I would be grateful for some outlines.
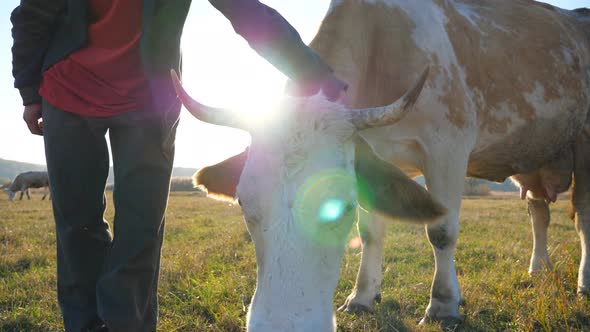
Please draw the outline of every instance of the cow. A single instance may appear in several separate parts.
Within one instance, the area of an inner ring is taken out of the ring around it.
[[[16,193],[20,191],[20,195],[19,200],[22,200],[24,193],[27,197],[30,200],[29,188],[44,188],[44,193],[42,199],[43,201],[49,194],[49,185],[48,176],[47,172],[41,171],[30,171],[18,174],[14,180],[4,189],[7,192],[9,201],[13,201]]]
[[[320,94],[307,98],[285,97],[277,120],[263,127],[239,120],[239,115],[226,110],[214,109],[192,100],[183,89],[177,77],[173,76],[178,95],[187,109],[199,119],[210,123],[248,130],[253,135],[247,158],[233,158],[230,164],[245,165],[235,192],[244,215],[247,227],[254,242],[258,268],[257,285],[248,314],[248,331],[336,331],[334,309],[332,303],[346,241],[357,215],[357,207],[409,221],[425,223],[433,222],[446,213],[446,209],[432,198],[426,190],[394,167],[378,158],[357,134],[361,130],[372,127],[391,125],[403,119],[413,107],[428,74],[427,69],[405,96],[388,106],[360,109],[348,109],[344,105],[330,101]],[[223,184],[231,180],[223,179],[221,186],[209,184],[209,188],[229,188]],[[199,174],[207,178],[207,172]],[[391,197],[397,197],[392,205]]]
[[[360,145],[367,144],[379,159],[401,170],[410,177],[424,175],[428,190],[448,211],[438,221],[424,226],[435,257],[435,268],[429,303],[421,323],[438,320],[445,326],[454,326],[461,322],[459,307],[462,300],[453,257],[459,231],[459,213],[465,176],[500,182],[511,176],[522,185],[525,196],[529,197],[534,230],[543,233],[542,215],[547,203],[573,179],[572,202],[576,229],[581,239],[582,255],[578,277],[578,293],[588,295],[590,290],[590,172],[590,12],[585,9],[569,11],[530,0],[482,0],[478,1],[442,0],[333,0],[316,36],[310,45],[324,59],[331,64],[337,75],[349,82],[349,106],[354,109],[376,107],[398,99],[419,75],[421,68],[430,65],[431,70],[424,88],[412,111],[393,125],[364,129],[358,133]],[[319,281],[329,276],[319,274],[309,281],[316,287],[302,289],[292,282],[294,269],[307,270],[289,259],[289,251],[299,250],[307,243],[282,245],[291,233],[280,236],[268,231],[287,226],[267,225],[259,212],[275,209],[277,197],[292,197],[295,186],[286,172],[279,182],[262,169],[257,169],[255,160],[268,163],[254,147],[260,137],[255,137],[236,189],[255,244],[258,261],[274,260],[279,267],[268,272],[266,265],[259,265],[257,292],[266,283],[275,285],[275,296],[260,303],[256,297],[252,303],[250,319],[265,317],[280,330],[306,330],[307,325],[295,325],[294,320],[280,320],[291,313],[302,316],[293,306],[314,309],[304,299],[311,290],[313,296],[332,291]],[[340,309],[348,311],[371,307],[380,293],[384,216],[378,214],[361,235],[363,249],[360,269],[354,290]],[[326,161],[328,155],[306,154],[297,149],[293,164],[304,157]],[[282,188],[283,192],[245,192],[258,186],[265,188]],[[295,144],[314,144],[314,137],[302,136]],[[283,151],[268,150],[280,154],[294,152],[292,147]],[[318,313],[302,313],[316,321]],[[391,204],[398,204],[396,197],[386,196]],[[326,309],[322,322],[331,317]],[[323,325],[314,331],[330,330]],[[269,129],[268,138],[276,133]],[[307,102],[291,100],[294,104]]]

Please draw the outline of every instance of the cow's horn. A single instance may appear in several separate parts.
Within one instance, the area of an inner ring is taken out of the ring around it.
[[[174,70],[171,70],[171,76],[175,90],[180,100],[185,107],[193,116],[202,121],[212,124],[247,130],[246,125],[240,121],[240,117],[235,113],[229,110],[207,106],[200,103],[190,97],[183,87],[177,74]]]
[[[358,130],[395,124],[405,117],[405,115],[409,112],[421,93],[423,87],[429,72],[429,66],[423,72],[420,77],[411,89],[402,97],[390,105],[380,107],[361,109],[353,109],[351,117],[352,122]]]

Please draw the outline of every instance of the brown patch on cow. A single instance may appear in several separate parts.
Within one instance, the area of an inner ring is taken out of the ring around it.
[[[501,141],[482,150],[472,152],[469,159],[467,175],[492,181],[502,182],[509,176],[520,173],[524,174],[534,172],[559,157],[561,153],[570,147],[582,125],[577,115],[567,112],[560,121],[552,119],[539,119],[524,126],[510,135],[506,135]],[[539,137],[534,140],[530,137]]]
[[[236,188],[239,182],[248,154],[248,147],[246,150],[239,154],[214,165],[203,168],[196,172],[193,178],[194,185],[204,188],[207,192],[209,197],[221,200],[226,200],[235,201],[236,197]]]
[[[431,63],[424,52],[419,49],[412,37],[411,32],[415,27],[412,21],[405,12],[382,3],[370,4],[363,1],[351,0],[338,5],[323,21],[318,33],[310,45],[322,58],[327,60],[339,76],[351,83],[348,93],[351,106],[355,108],[377,107],[391,103],[402,96],[418,77],[425,67]]]
[[[441,64],[438,54],[432,53],[428,55],[431,64],[433,77],[443,76],[446,83],[441,87],[444,91],[443,95],[439,96],[438,101],[447,106],[447,110],[446,117],[450,123],[460,129],[465,128],[467,122],[465,112],[467,105],[467,101],[464,88],[460,74],[456,65],[451,65],[451,73],[447,72]]]
[[[575,53],[576,48],[568,34],[575,35],[565,16],[544,6],[534,6],[532,1],[500,1],[482,0],[475,3],[465,2],[478,17],[472,17],[478,26],[475,26],[458,12],[454,6],[445,1],[439,1],[448,18],[447,31],[460,65],[465,69],[467,87],[476,93],[475,99],[480,129],[492,133],[505,133],[511,122],[509,116],[498,116],[496,111],[505,108],[527,122],[533,120],[538,116],[535,108],[526,99],[525,95],[534,92],[540,83],[543,89],[543,97],[546,102],[557,99],[569,97],[577,101],[582,100],[582,78],[579,71],[579,60],[574,55],[568,62],[562,48]]]
[[[448,110],[446,114],[447,119],[458,128],[465,128],[466,122],[465,114],[466,102],[465,90],[462,83],[457,67],[454,65],[451,66],[451,77],[447,77],[448,85],[444,87],[446,93],[439,98],[440,102],[447,106]]]

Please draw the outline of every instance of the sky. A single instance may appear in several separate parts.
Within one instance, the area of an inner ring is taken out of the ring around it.
[[[183,73],[183,85],[195,99],[207,104],[247,112],[248,116],[260,117],[279,100],[287,78],[256,54],[241,37],[235,34],[230,23],[205,0],[194,0],[184,30],[182,42],[184,68]],[[11,24],[9,19],[11,11],[19,4],[20,0],[0,0],[0,83],[0,158],[40,164],[45,164],[42,137],[30,134],[22,118],[21,100],[17,90],[13,88],[13,79],[11,73]],[[198,168],[218,162],[243,150],[249,144],[249,135],[242,131],[205,124],[195,119],[186,112],[182,112],[179,128],[177,132],[175,166]],[[279,11],[299,32],[305,42],[311,41],[329,5],[330,0],[263,0],[263,2]],[[590,0],[550,0],[545,2],[567,9],[590,6]]]

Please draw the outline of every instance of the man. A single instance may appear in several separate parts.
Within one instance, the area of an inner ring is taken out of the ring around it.
[[[13,27],[13,74],[24,103],[23,117],[31,133],[44,136],[46,156],[56,225],[57,251],[58,297],[66,331],[155,331],[157,320],[157,285],[166,206],[173,163],[175,133],[180,107],[169,77],[170,69],[180,70],[180,34],[192,0],[22,0],[11,16]],[[347,87],[316,54],[304,45],[296,31],[275,11],[256,0],[209,0],[212,4],[230,20],[236,32],[244,37],[256,51],[291,78],[298,88],[296,93],[313,94],[321,90],[332,100],[338,99]],[[105,136],[108,131],[110,137],[115,177],[114,200],[115,209],[114,238],[102,215],[105,208],[104,189],[109,167],[109,157]]]

